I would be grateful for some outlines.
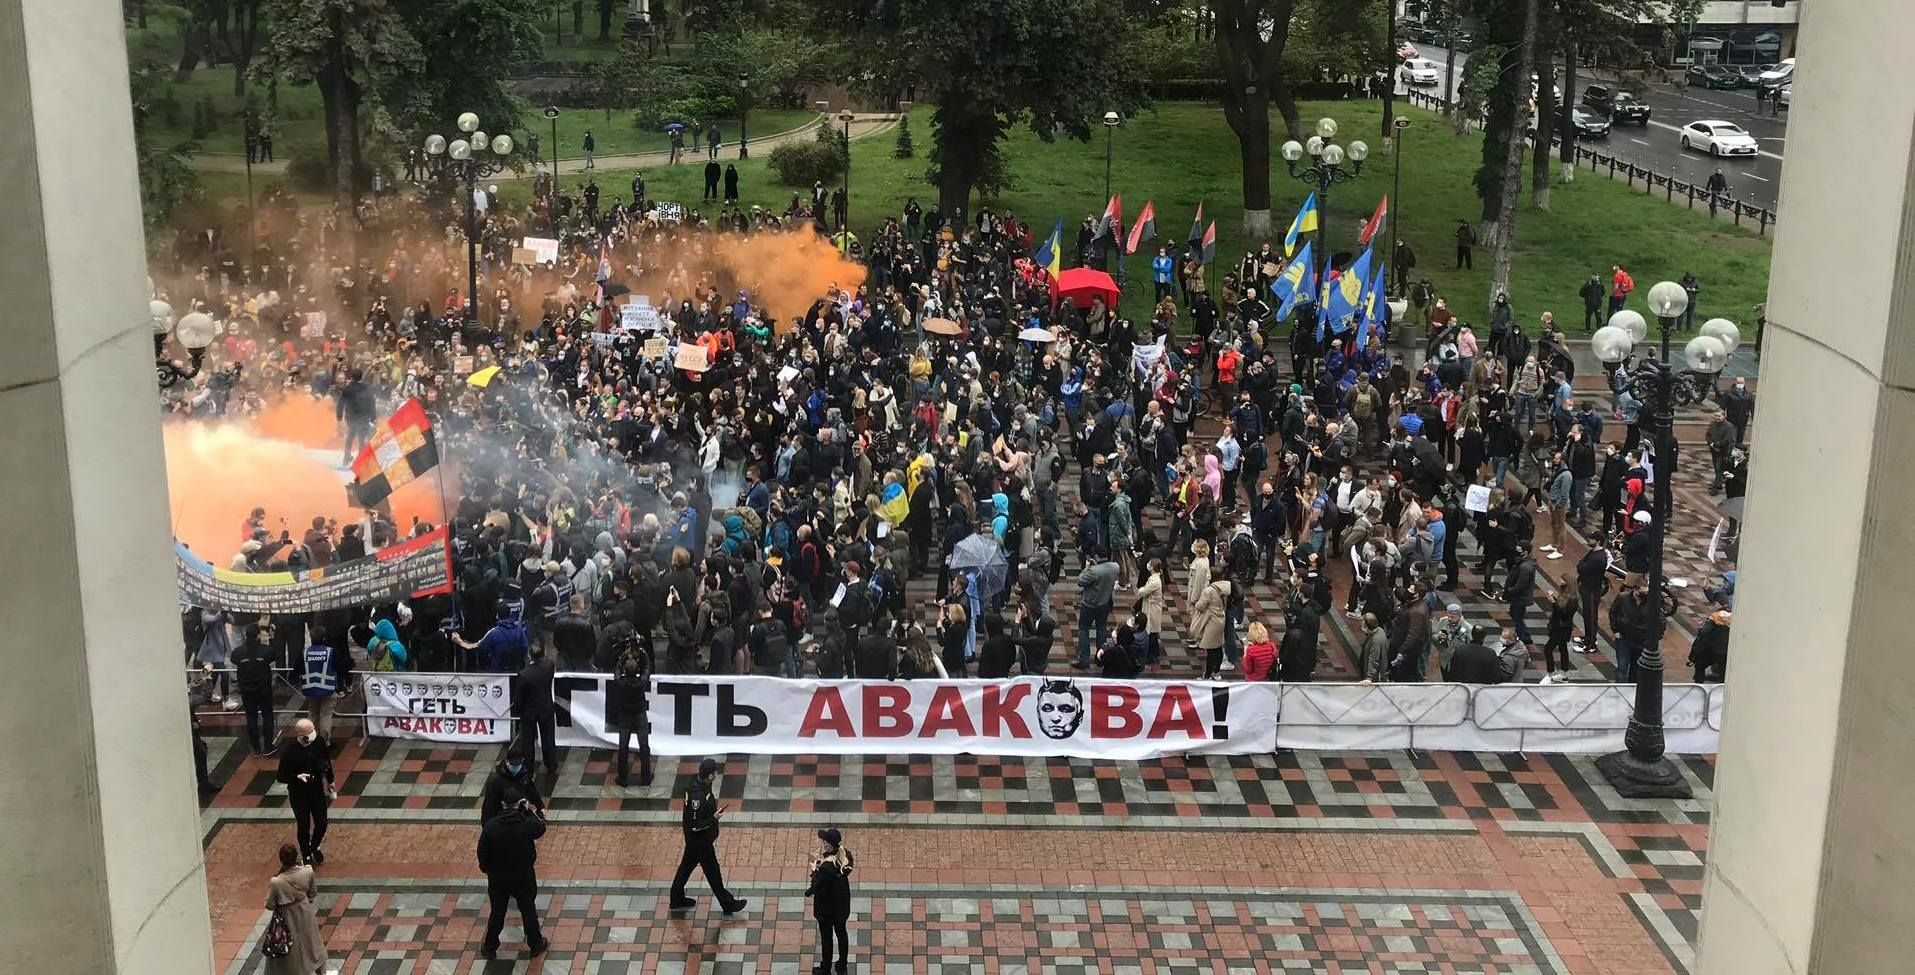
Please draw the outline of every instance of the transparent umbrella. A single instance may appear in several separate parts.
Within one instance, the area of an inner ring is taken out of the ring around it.
[[[953,572],[971,572],[976,583],[973,593],[982,604],[989,605],[996,595],[1004,589],[1008,573],[1008,564],[996,539],[988,534],[974,534],[958,542],[950,558],[950,567]]]

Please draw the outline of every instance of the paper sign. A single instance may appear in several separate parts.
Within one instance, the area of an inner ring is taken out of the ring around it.
[[[324,338],[328,318],[323,310],[304,313],[304,323],[300,329],[302,338]]]
[[[474,357],[470,355],[454,356],[454,373],[461,376],[468,375],[473,372],[473,361]]]
[[[668,354],[669,348],[668,340],[662,337],[657,337],[646,340],[642,352],[646,358],[663,358]]]
[[[648,310],[634,302],[620,306],[618,328],[627,331],[638,329],[642,311]]]
[[[534,252],[536,263],[556,263],[559,255],[559,243],[557,239],[526,236],[522,239],[521,246]]]
[[[1489,507],[1490,487],[1485,485],[1473,485],[1467,488],[1464,507],[1467,512],[1486,513]]]
[[[512,263],[516,265],[530,265],[539,263],[537,252],[529,248],[520,247],[513,250]]]
[[[595,331],[588,333],[588,339],[596,346],[601,349],[611,348],[618,338],[618,334]]]
[[[800,375],[800,370],[790,365],[783,366],[777,375],[777,381],[781,384],[788,383],[793,379]]]
[[[708,353],[705,347],[692,342],[684,342],[677,346],[674,367],[691,372],[703,372],[709,369]]]

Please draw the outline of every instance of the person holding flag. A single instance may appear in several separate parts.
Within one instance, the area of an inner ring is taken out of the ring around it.
[[[1054,286],[1062,270],[1061,245],[1062,219],[1059,218],[1052,233],[1034,252],[1033,263],[1041,271],[1048,275],[1047,285]]]
[[[1359,311],[1364,288],[1368,280],[1373,251],[1367,248],[1356,262],[1330,282],[1323,310],[1329,326],[1334,331],[1340,333],[1348,329],[1352,320]]]
[[[1306,242],[1301,252],[1285,267],[1271,287],[1272,294],[1279,302],[1275,320],[1281,321],[1288,317],[1300,301],[1306,302],[1315,289],[1315,274],[1310,242]]]
[[[1301,235],[1315,233],[1319,225],[1319,217],[1316,196],[1313,191],[1302,205],[1285,235],[1284,242],[1284,249],[1286,256],[1295,253],[1297,241]]]

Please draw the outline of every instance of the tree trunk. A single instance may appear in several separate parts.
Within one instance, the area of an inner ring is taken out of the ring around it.
[[[1225,117],[1239,144],[1245,234],[1252,239],[1267,238],[1271,232],[1270,149],[1269,109],[1274,98],[1290,130],[1298,129],[1297,109],[1281,74],[1280,62],[1287,39],[1293,0],[1276,0],[1269,9],[1275,25],[1267,40],[1262,33],[1263,5],[1257,0],[1221,0],[1212,7],[1216,17],[1215,39],[1225,79],[1223,103]]]
[[[1456,69],[1455,29],[1456,15],[1453,9],[1449,9],[1446,16],[1446,29],[1445,46],[1446,50],[1444,100],[1443,113],[1447,117],[1454,112],[1456,95],[1455,87]]]
[[[574,45],[583,43],[584,29],[584,0],[573,0],[571,5],[573,41]]]
[[[610,41],[615,0],[598,0],[599,35],[598,40],[602,42]]]
[[[335,203],[340,208],[339,235],[342,256],[349,262],[355,259],[356,221],[353,217],[356,199],[356,178],[360,151],[358,139],[358,86],[348,67],[350,54],[343,46],[344,25],[335,25],[334,40],[325,65],[317,74],[315,81],[321,95]]]
[[[1397,0],[1384,0],[1387,18],[1384,82],[1382,94],[1383,106],[1379,140],[1385,151],[1390,151],[1394,144],[1394,93],[1397,61],[1396,20]]]
[[[200,62],[207,37],[205,25],[197,19],[189,17],[181,22],[180,30],[182,45],[182,54],[176,66],[174,80],[176,84],[188,81]]]
[[[234,52],[234,98],[244,100],[248,71],[257,47],[259,10],[261,0],[239,0],[234,11],[235,26],[238,32],[238,39]]]
[[[1493,309],[1495,295],[1507,291],[1515,233],[1515,217],[1520,187],[1524,145],[1519,129],[1513,129],[1510,134],[1507,157],[1504,169],[1497,226],[1492,240],[1491,285],[1485,307],[1487,311]],[[1520,94],[1521,86],[1530,76],[1534,62],[1538,21],[1538,0],[1523,0],[1524,24],[1516,77]]]
[[[1573,123],[1573,113],[1577,98],[1576,94],[1577,70],[1579,66],[1578,46],[1573,40],[1566,43],[1564,79],[1564,96],[1560,116],[1561,152],[1561,181],[1566,184],[1573,182],[1576,166],[1576,143],[1577,133]]]
[[[148,29],[147,4],[146,0],[135,0],[135,11],[137,27],[142,30]]]
[[[1539,69],[1537,85],[1534,145],[1531,149],[1532,156],[1531,173],[1531,208],[1545,212],[1549,209],[1550,181],[1549,167],[1552,148],[1552,141],[1558,116],[1556,100],[1554,96],[1554,73],[1553,58],[1546,55],[1536,59]]]
[[[969,103],[954,92],[940,98],[932,117],[932,144],[930,159],[936,171],[940,213],[948,215],[958,212],[969,213],[968,197],[985,170],[987,153],[997,145],[1003,130],[994,114],[969,110]]]

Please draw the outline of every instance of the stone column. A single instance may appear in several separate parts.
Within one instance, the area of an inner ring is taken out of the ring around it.
[[[143,245],[120,7],[111,0],[0,0],[0,331],[0,621],[0,890],[0,969],[38,975],[208,973],[212,964],[175,596],[144,272]]]
[[[1911,648],[1910,592],[1915,582],[1915,305],[1915,85],[1889,83],[1886,72],[1915,33],[1915,9],[1904,0],[1844,0],[1804,4],[1773,266],[1731,656],[1730,681],[1706,881],[1699,970],[1707,975],[1907,971],[1915,951],[1915,717],[1915,648]]]

